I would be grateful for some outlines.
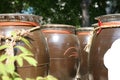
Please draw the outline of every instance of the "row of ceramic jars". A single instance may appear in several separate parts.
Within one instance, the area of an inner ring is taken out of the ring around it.
[[[28,44],[32,46],[32,48],[29,48],[25,43],[21,41],[17,41],[15,45],[15,46],[17,45],[22,46],[27,49],[34,54],[34,57],[32,58],[36,58],[35,59],[38,63],[36,67],[33,67],[33,66],[29,64],[24,60],[24,63],[22,67],[21,67],[17,64],[15,64],[16,68],[15,72],[16,71],[17,71],[23,79],[24,80],[27,78],[36,78],[38,76],[47,76],[48,72],[49,58],[48,50],[46,49],[47,47],[44,37],[40,31],[40,29],[39,28],[34,31],[30,32],[31,33],[27,36],[24,37],[29,40],[30,44]],[[41,26],[40,25],[39,21],[40,23],[41,17],[39,16],[34,15],[20,14],[0,14],[0,36],[1,34],[0,39],[1,39],[0,41],[1,45],[4,45],[5,42],[10,42],[12,41],[11,37],[11,32],[16,31],[16,33],[20,31],[23,31],[28,30],[28,32],[33,28],[37,26]],[[13,48],[14,55],[18,55],[23,52],[20,51],[20,50],[16,48],[14,50]],[[4,40],[3,38],[3,41],[1,36],[7,37],[11,39],[6,39]],[[28,52],[24,52],[22,53],[27,53]],[[0,52],[3,53],[3,51]]]
[[[115,15],[113,15],[98,17],[99,25],[101,27],[98,27],[93,30],[93,28],[82,29],[82,28],[76,30],[76,28],[75,27],[70,25],[54,24],[43,25],[42,27],[33,31],[27,36],[32,46],[31,50],[22,42],[18,42],[17,46],[18,45],[21,45],[27,48],[34,54],[34,58],[38,61],[38,63],[37,67],[34,67],[25,62],[24,63],[23,67],[16,66],[16,70],[21,76],[24,79],[28,77],[30,78],[34,78],[37,76],[46,76],[50,74],[54,76],[60,80],[74,80],[78,75],[80,79],[85,80],[108,80],[108,71],[106,67],[105,66],[104,61],[103,59],[106,52],[110,47],[115,40],[119,39],[119,33],[118,35],[119,29],[119,22],[117,21],[119,18],[119,14]],[[10,32],[14,30],[26,29],[30,29],[36,26],[41,26],[40,23],[41,17],[39,16],[34,15],[16,14],[1,14],[0,17],[0,29],[1,35],[7,36],[9,37]],[[19,49],[14,52],[19,55]],[[90,31],[94,31],[91,33],[91,37],[89,40]],[[110,26],[109,24],[110,21]],[[86,50],[87,52],[84,51]]]
[[[0,30],[1,36],[10,37],[11,37],[10,35],[12,31],[22,31],[24,32],[26,30],[30,31],[30,33],[26,36],[24,37],[28,39],[32,48],[27,47],[27,46],[24,42],[20,41],[18,41],[16,45],[19,45],[25,47],[25,48],[30,50],[34,55],[34,57],[37,61],[38,63],[36,67],[34,67],[29,64],[25,61],[24,62],[23,66],[21,67],[17,64],[15,64],[16,68],[16,70],[20,75],[23,79],[28,78],[35,78],[38,76],[42,76],[44,77],[48,75],[48,74],[52,75],[58,79],[59,80],[74,80],[77,72],[78,66],[80,49],[79,46],[79,41],[75,34],[75,26],[58,24],[54,24],[44,25],[42,27],[40,23],[41,17],[36,15],[18,14],[0,14]],[[20,50],[15,48],[14,55],[18,55],[22,52]],[[38,26],[38,28],[32,31],[29,30],[35,29],[37,25]],[[6,42],[2,41],[0,42],[3,44]]]
[[[119,35],[120,29],[120,14],[111,14],[107,15],[103,15],[96,18],[94,19],[98,20],[98,23],[94,25],[96,27],[91,31],[93,32],[88,34],[90,35],[87,37],[90,37],[88,41],[86,46],[81,47],[82,51],[80,54],[81,57],[80,58],[81,63],[80,70],[81,79],[84,80],[118,80],[120,79],[119,75],[120,69],[120,62],[119,64],[120,56],[120,33]],[[84,35],[85,37],[86,30],[85,33],[80,33],[81,36],[83,36]],[[80,43],[82,40],[82,38],[83,37],[80,37]],[[85,44],[84,43],[83,41],[81,44],[81,46]],[[83,40],[86,41],[86,39]],[[84,56],[88,55],[87,56],[87,57]]]
[[[69,25],[45,25],[43,31],[48,40],[49,47],[51,52],[50,53],[50,74],[54,75],[60,80],[71,80],[75,79],[75,75],[79,78],[82,80],[119,80],[119,75],[118,75],[120,71],[119,67],[120,67],[119,61],[120,45],[119,46],[120,41],[119,36],[120,36],[119,32],[120,21],[119,23],[120,18],[120,14],[112,14],[108,15],[104,15],[96,18],[98,21],[97,27],[93,28],[94,27],[86,27],[80,28],[76,30],[76,37],[74,32],[75,28]],[[75,64],[78,64],[76,70],[74,70],[75,66]],[[55,52],[54,53],[52,49],[54,49]],[[75,58],[73,59],[69,60],[71,59],[69,58]],[[74,61],[77,59],[77,62]],[[65,54],[66,55],[68,56],[65,57]],[[68,36],[70,37],[65,37]],[[63,53],[58,53],[61,52]],[[58,70],[59,67],[59,72]],[[73,30],[73,34],[72,32]],[[67,64],[67,68],[66,66]],[[72,72],[72,76],[71,74]]]

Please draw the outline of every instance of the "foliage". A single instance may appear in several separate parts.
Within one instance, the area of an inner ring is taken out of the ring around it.
[[[39,0],[37,3],[35,2],[32,3],[31,1],[30,5],[33,6],[36,11],[36,12],[35,14],[43,16],[44,20],[48,23],[59,23],[63,24],[62,23],[66,24],[75,25],[80,25],[80,16],[79,18],[80,14],[80,3],[79,1],[81,0],[74,0],[74,2],[71,0],[44,0],[46,1]],[[37,5],[39,6],[34,6]]]
[[[26,35],[23,34],[27,34],[30,32],[28,32],[29,30],[24,31],[22,30],[18,31],[17,29],[16,31],[12,31],[9,37],[8,37],[1,35],[0,36],[1,40],[0,51],[2,52],[0,56],[0,78],[3,80],[22,80],[22,79],[18,73],[16,72],[15,71],[16,67],[15,66],[15,61],[21,68],[23,65],[23,60],[25,60],[31,65],[35,67],[36,65],[37,67],[37,62],[33,57],[32,51],[31,53],[27,48],[23,47],[25,46],[17,45],[18,44],[16,43],[21,41],[29,47],[32,48],[28,39],[25,38]],[[35,79],[26,78],[26,80],[57,80],[57,79],[50,75],[46,76],[48,77],[41,77],[39,76]],[[18,49],[22,52],[19,54],[15,55],[14,49],[15,51],[15,49]],[[2,42],[3,41],[5,42]]]
[[[17,13],[22,13],[23,8],[25,10],[27,10],[27,8],[32,7],[33,7],[34,11],[33,14],[39,15],[43,17],[44,24],[45,23],[55,23],[68,24],[73,25],[77,26],[75,25],[80,25],[80,3],[79,1],[81,0],[73,0],[75,1],[69,0],[35,0],[37,1],[31,0],[8,0],[10,1],[4,0],[6,1],[2,1],[2,3],[0,3],[1,4],[0,7],[1,10],[0,13],[14,13],[19,12]],[[4,8],[4,5],[7,5],[7,7],[5,6]]]
[[[43,19],[44,23],[55,23],[68,24],[76,26],[78,26],[82,25],[82,19],[83,11],[85,11],[85,9],[81,6],[83,5],[82,1],[86,1],[87,3],[85,4],[88,4],[89,1],[88,11],[89,15],[88,13],[90,20],[90,24],[96,23],[97,22],[93,19],[96,17],[102,15],[114,13],[119,13],[120,11],[120,0],[35,0],[37,1],[31,0],[4,0],[0,2],[0,13],[24,13],[24,11],[25,11],[31,14],[31,13],[34,14],[38,15],[43,16]],[[108,9],[109,9],[109,11],[105,10]],[[32,10],[31,8],[32,6]],[[28,10],[29,9],[31,10]]]

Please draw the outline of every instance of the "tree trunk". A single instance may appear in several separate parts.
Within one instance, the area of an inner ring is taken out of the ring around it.
[[[90,26],[89,15],[89,11],[88,7],[89,9],[90,0],[83,0],[81,5],[82,9],[82,25],[83,27],[87,27]]]

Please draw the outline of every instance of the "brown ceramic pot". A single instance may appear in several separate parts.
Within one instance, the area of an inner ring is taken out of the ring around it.
[[[56,24],[49,24],[42,26],[43,27],[42,31],[45,35],[45,36],[47,39],[49,49],[50,53],[50,65],[49,74],[53,75],[54,76],[60,80],[73,80],[75,78],[77,66],[77,60],[79,59],[77,59],[79,55],[79,45],[77,37],[75,35],[75,27],[73,26],[68,25]]]
[[[25,47],[31,51],[34,55],[34,57],[37,61],[38,62],[37,67],[34,67],[29,64],[25,61],[24,60],[24,65],[21,67],[20,68],[17,64],[16,66],[16,70],[20,75],[23,79],[28,78],[36,78],[38,76],[47,76],[48,72],[48,69],[49,57],[46,45],[45,40],[42,34],[39,29],[36,30],[30,33],[31,34],[27,37],[29,37],[28,41],[29,40],[32,46],[32,48],[28,48],[23,42],[18,42],[17,45],[21,45]],[[0,34],[2,35],[9,36],[10,32],[14,30],[26,29],[30,29],[36,26],[40,26],[39,21],[40,23],[41,17],[39,16],[34,15],[20,14],[0,14]],[[20,54],[20,50],[15,50],[16,55],[19,55]]]
[[[92,27],[80,27],[82,28],[78,28],[76,31],[76,34],[79,40],[80,44],[80,71],[79,72],[81,76],[81,80],[88,80],[88,54],[85,50],[85,48],[90,38],[90,34],[92,30],[93,31],[94,28]]]
[[[120,29],[120,14],[113,14],[109,15],[104,15],[96,18],[99,22],[99,27],[96,28],[94,32],[93,39],[92,37],[92,42],[90,51],[89,62],[89,76],[90,80],[108,80],[108,71],[104,64],[103,58],[108,49],[109,49],[114,41],[120,37],[120,33],[119,35]]]

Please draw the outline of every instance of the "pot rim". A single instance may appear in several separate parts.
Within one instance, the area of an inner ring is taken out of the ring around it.
[[[42,19],[42,16],[40,16],[32,14],[28,14],[16,13],[4,13],[6,14],[2,13],[4,14],[0,14],[0,22],[13,22],[11,21],[17,22],[21,22],[19,21],[25,22],[23,21],[29,22],[30,21],[31,22],[40,23]]]
[[[41,26],[44,28],[74,28],[75,30],[75,26],[64,24],[46,24]]]
[[[120,19],[120,14],[116,13],[117,14],[111,14],[103,15],[96,17],[95,16],[95,20],[97,20],[103,22],[115,22],[113,21],[117,22],[118,21],[119,23]]]

